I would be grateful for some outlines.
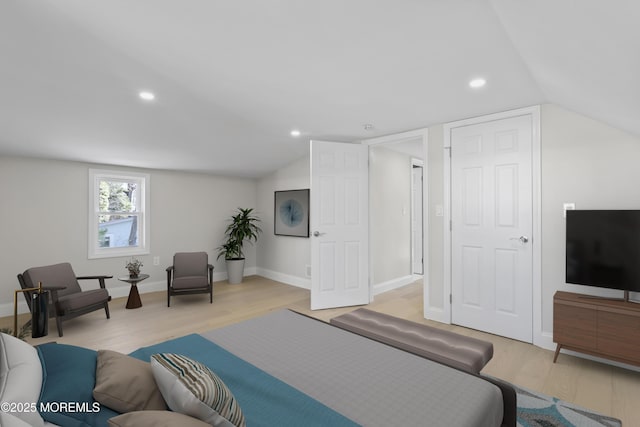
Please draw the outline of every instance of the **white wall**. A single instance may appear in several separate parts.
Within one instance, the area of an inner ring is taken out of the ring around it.
[[[444,238],[444,216],[437,216],[438,208],[442,209],[444,202],[444,156],[443,141],[444,137],[442,124],[428,128],[429,136],[427,152],[428,163],[426,167],[426,185],[428,193],[428,207],[425,213],[428,220],[428,261],[428,274],[427,289],[425,293],[425,304],[436,310],[443,310],[443,287],[444,273],[443,266],[444,258],[443,254]]]
[[[640,209],[640,169],[637,164],[640,159],[640,137],[634,136],[602,123],[551,104],[541,105],[541,210],[542,260],[541,331],[534,331],[534,335],[543,336],[542,345],[552,348],[553,310],[553,295],[558,290],[564,290],[602,295],[621,294],[620,291],[601,290],[577,285],[565,284],[565,224],[562,211],[564,202],[574,202],[577,209]],[[439,125],[429,128],[428,165],[429,213],[429,283],[425,301],[435,308],[441,308],[443,285],[443,265],[442,261],[444,218],[435,215],[437,205],[443,205],[443,127]]]
[[[369,216],[371,261],[372,283],[374,287],[381,284],[404,278],[411,275],[411,172],[412,168],[410,156],[387,148],[383,144],[371,146],[369,150],[369,203],[370,209]]]
[[[565,221],[563,217],[563,202],[574,202],[577,209],[640,209],[640,138],[586,117],[553,105],[543,105],[541,109],[541,122],[542,232],[542,330],[551,334],[553,326],[553,295],[558,290],[622,297],[622,291],[611,291],[576,285],[565,284]]]
[[[374,274],[374,284],[403,277],[410,275],[410,173],[411,169],[410,156],[380,148],[389,153],[384,161],[386,171],[378,174],[379,179],[372,178],[371,188],[381,186],[380,192],[397,199],[392,202],[372,199],[372,248],[383,261]],[[310,279],[307,275],[307,268],[311,263],[310,239],[287,236],[276,236],[273,232],[274,210],[274,191],[310,188],[310,167],[308,155],[258,181],[258,199],[257,206],[263,220],[265,231],[258,242],[257,274],[292,285],[310,289]],[[402,205],[406,206],[406,216],[402,215]],[[401,175],[390,181],[389,177],[396,174]],[[382,227],[373,226],[377,221]],[[391,206],[401,206],[392,210]],[[387,169],[390,164],[393,170]],[[378,217],[378,211],[383,215]],[[389,227],[392,222],[395,227]],[[405,225],[397,227],[398,223]],[[405,189],[398,192],[398,188]]]
[[[255,207],[264,231],[255,247],[246,247],[248,274],[253,272],[294,285],[309,288],[311,283],[305,271],[310,262],[310,243],[308,238],[273,235],[273,191],[309,188],[309,160],[306,156],[259,181],[164,171],[142,170],[151,174],[151,254],[142,258],[145,264],[142,270],[152,276],[140,285],[141,292],[163,289],[166,284],[165,268],[170,264],[173,253],[182,250],[203,250],[208,251],[218,279],[224,279],[224,263],[215,259],[227,218],[238,207]],[[556,289],[595,293],[594,289],[564,283],[564,220],[562,216],[562,202],[575,202],[577,208],[640,209],[640,138],[553,105],[542,105],[541,112],[542,321],[542,334],[552,333],[552,299]],[[94,166],[83,163],[0,157],[0,316],[9,315],[12,309],[13,290],[18,288],[16,275],[29,267],[65,261],[71,262],[77,274],[102,274],[123,275],[125,258],[87,260],[88,168]],[[443,204],[443,126],[429,127],[428,162],[426,166],[428,195],[429,261],[427,298],[435,302],[443,300],[443,242],[444,218],[436,215],[437,206]],[[107,284],[113,296],[126,296],[129,287],[112,278]],[[160,256],[160,266],[152,266],[152,256]],[[128,169],[97,166],[108,169]]]
[[[16,275],[30,267],[70,261],[77,275],[107,274],[115,276],[106,284],[113,297],[128,295],[129,286],[115,279],[126,274],[124,267],[126,257],[89,260],[87,256],[88,212],[88,168],[93,167],[126,171],[131,169],[74,162],[5,157],[0,157],[0,219],[2,244],[0,248],[0,316],[12,314],[13,291],[19,287]],[[143,272],[152,276],[139,285],[141,292],[166,289],[166,277],[165,268],[171,264],[173,254],[178,251],[207,251],[218,281],[226,278],[224,260],[217,261],[215,248],[221,243],[227,219],[237,207],[255,207],[257,182],[251,179],[225,178],[210,175],[135,169],[150,174],[151,196],[151,254],[139,257],[144,263]],[[256,271],[256,249],[250,245],[246,250],[248,272]],[[160,266],[152,266],[153,256],[160,256]],[[20,297],[21,311],[26,311],[24,299]]]
[[[578,209],[640,209],[640,138],[623,132],[610,126],[551,104],[541,105],[541,213],[542,235],[542,330],[534,333],[545,335],[550,346],[553,320],[553,295],[558,289],[589,293],[610,294],[617,291],[598,290],[582,286],[564,284],[564,220],[562,214],[562,202],[575,202]],[[444,204],[444,184],[443,179],[444,157],[442,124],[429,127],[428,160],[426,165],[428,196],[428,264],[427,289],[424,300],[435,308],[442,308],[443,294],[443,246],[445,218],[437,215],[437,209]],[[307,239],[276,237],[272,233],[266,232],[259,244],[258,265],[270,272],[282,273],[291,282],[306,283],[304,266],[310,263],[310,251]],[[306,157],[260,181],[258,192],[258,205],[272,225],[273,207],[273,191],[309,187],[309,165]],[[290,254],[281,259],[283,253]]]
[[[274,191],[305,189],[310,188],[310,160],[308,154],[298,160],[266,177],[259,180],[257,187],[257,209],[263,219],[263,234],[258,241],[258,274],[276,280],[292,285],[310,289],[311,285],[310,279],[307,275],[307,268],[311,263],[310,238],[274,235]]]

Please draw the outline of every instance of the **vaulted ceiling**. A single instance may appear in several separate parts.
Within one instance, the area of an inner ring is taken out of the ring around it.
[[[310,138],[349,142],[515,108],[551,102],[640,136],[640,3],[636,0],[239,0],[1,0],[0,5],[0,154],[76,160],[117,165],[204,172],[233,176],[260,177],[305,154]],[[470,89],[468,81],[479,76],[487,80],[481,89]],[[137,95],[144,90],[155,93],[154,101],[142,101]],[[289,135],[294,128],[302,132],[298,138]]]

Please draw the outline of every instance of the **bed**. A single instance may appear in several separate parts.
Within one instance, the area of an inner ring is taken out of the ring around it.
[[[504,426],[505,406],[501,389],[486,379],[434,362],[288,310],[279,310],[263,316],[207,332],[201,335],[194,334],[136,350],[130,356],[146,362],[159,353],[181,354],[211,368],[234,395],[248,426],[364,426],[416,425],[469,427]],[[96,381],[94,351],[55,344],[45,344],[37,350],[43,373],[40,401],[93,401],[91,393]],[[50,424],[68,426],[108,426],[108,419],[119,414],[101,405],[98,412],[72,413],[69,420],[59,413],[42,415]],[[83,353],[80,363],[76,353]],[[56,389],[47,396],[50,387]],[[3,425],[12,425],[1,419]]]

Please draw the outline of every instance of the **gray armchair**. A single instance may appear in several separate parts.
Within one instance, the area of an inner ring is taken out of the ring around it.
[[[38,287],[38,282],[42,283],[43,288],[64,288],[50,290],[51,296],[49,303],[49,316],[55,316],[59,336],[63,337],[62,321],[66,320],[100,309],[104,308],[108,320],[110,316],[108,303],[111,299],[105,287],[105,280],[114,276],[85,276],[77,277],[69,263],[58,264],[27,269],[23,274],[17,274],[18,280],[22,289]],[[97,280],[101,288],[83,291],[77,281],[90,279]],[[25,298],[31,311],[31,292],[24,292]]]
[[[167,268],[167,306],[170,307],[170,300],[171,296],[190,294],[209,293],[210,299],[210,303],[212,303],[213,284],[212,276],[214,267],[208,263],[208,256],[206,252],[179,252],[174,255],[173,265]]]

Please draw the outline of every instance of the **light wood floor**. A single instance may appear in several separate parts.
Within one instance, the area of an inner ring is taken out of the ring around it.
[[[97,349],[110,349],[126,353],[141,347],[188,334],[202,332],[263,314],[281,308],[290,308],[326,321],[335,316],[354,309],[348,308],[314,311],[309,310],[309,291],[251,275],[240,285],[230,285],[223,281],[215,284],[213,304],[209,304],[206,295],[192,295],[172,298],[172,307],[166,308],[166,292],[142,294],[143,308],[132,310],[125,310],[126,298],[115,299],[110,303],[111,319],[107,320],[102,310],[63,323],[65,337],[58,337],[54,322],[50,322],[50,332],[47,337],[27,340],[33,344],[54,341]],[[526,387],[622,420],[624,426],[640,426],[640,373],[572,356],[561,354],[556,364],[552,364],[553,352],[520,342],[452,325],[445,325],[423,319],[422,285],[417,283],[376,296],[369,308],[378,311],[494,342],[494,357],[482,372],[500,378],[522,387]],[[12,318],[0,318],[0,327],[11,327]],[[22,315],[20,321],[26,322],[29,315]]]

